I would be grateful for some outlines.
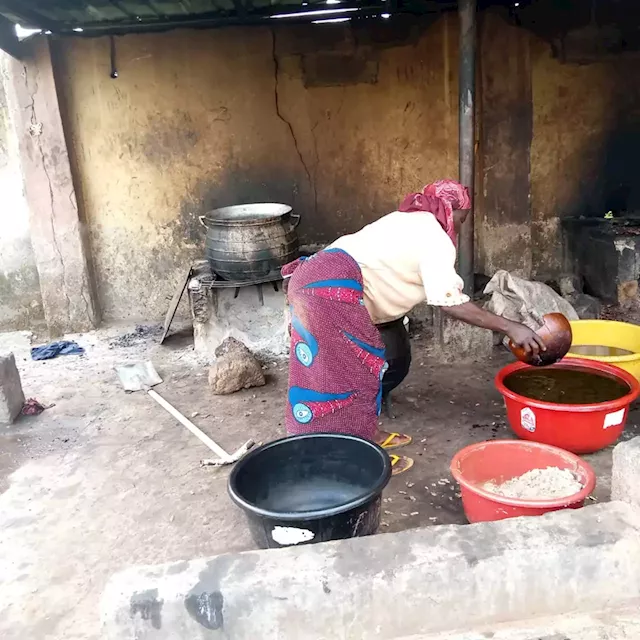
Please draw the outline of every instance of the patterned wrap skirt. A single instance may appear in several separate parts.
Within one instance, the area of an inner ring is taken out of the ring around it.
[[[291,319],[291,343],[286,427],[289,434],[328,432],[350,434],[373,439],[376,432],[382,397],[381,380],[387,368],[382,340],[364,305],[362,273],[356,261],[343,250],[326,249],[308,258],[302,258],[282,267],[283,277],[290,276],[287,288]]]

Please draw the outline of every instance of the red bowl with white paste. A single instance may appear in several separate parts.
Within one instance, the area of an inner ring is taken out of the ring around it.
[[[539,443],[514,440],[497,440],[473,444],[459,451],[452,460],[450,467],[451,473],[460,486],[464,511],[469,523],[492,521],[521,516],[537,516],[553,511],[569,508],[576,509],[582,507],[587,497],[593,492],[596,482],[596,476],[591,466],[572,453],[559,448]],[[580,491],[568,496],[536,500],[503,496],[485,489],[486,482],[503,483],[535,469],[552,467],[570,470],[582,487]]]
[[[495,379],[495,385],[504,398],[509,424],[517,436],[521,438],[555,446],[577,454],[592,453],[613,444],[623,432],[628,415],[630,404],[635,401],[640,393],[640,384],[634,376],[618,367],[599,361],[576,358],[566,358],[548,368],[560,368],[578,370],[616,379],[628,387],[628,393],[618,399],[592,404],[561,404],[536,400],[519,394],[507,388],[503,382],[509,375],[531,367],[521,362],[515,362],[500,370]]]

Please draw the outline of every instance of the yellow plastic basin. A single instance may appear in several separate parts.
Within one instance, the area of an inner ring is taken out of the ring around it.
[[[613,347],[633,352],[632,354],[615,356],[595,355],[585,355],[571,351],[566,356],[571,357],[602,361],[619,367],[634,375],[640,382],[640,326],[622,322],[602,320],[579,320],[570,322],[573,336],[572,345],[581,345]]]

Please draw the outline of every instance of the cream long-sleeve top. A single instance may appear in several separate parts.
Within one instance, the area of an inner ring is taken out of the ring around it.
[[[455,270],[456,252],[455,246],[432,214],[428,212],[396,212],[386,215],[357,232],[340,238],[329,247],[342,249],[355,259],[361,268],[364,286],[364,302],[373,322],[379,324],[400,318],[418,304],[424,301],[433,306],[455,306],[469,301],[469,297],[463,293],[463,281]]]

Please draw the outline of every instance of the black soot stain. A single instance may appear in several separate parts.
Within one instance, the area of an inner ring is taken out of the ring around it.
[[[204,592],[200,594],[191,593],[185,599],[185,607],[190,616],[207,629],[214,630],[222,629],[224,622],[223,613],[224,599],[222,593],[217,590],[212,592]]]
[[[164,600],[158,599],[158,589],[151,589],[146,591],[134,593],[130,600],[130,615],[133,620],[138,613],[143,621],[150,621],[153,629],[161,629],[161,614]]]
[[[222,629],[224,622],[223,614],[224,598],[222,592],[224,580],[234,580],[234,576],[241,576],[254,571],[258,563],[258,557],[251,553],[236,555],[230,555],[218,557],[208,562],[206,568],[200,573],[198,582],[185,597],[184,604],[186,609],[190,616],[207,629],[213,630]]]

